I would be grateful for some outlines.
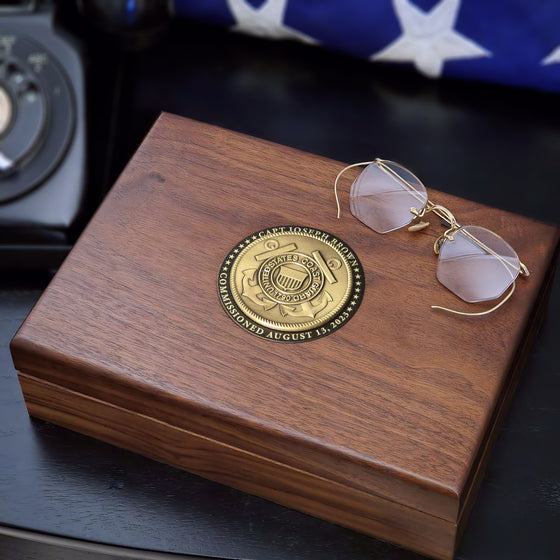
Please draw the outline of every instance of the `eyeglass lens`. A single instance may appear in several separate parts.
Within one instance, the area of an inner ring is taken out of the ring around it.
[[[358,176],[352,185],[350,193],[350,207],[352,214],[366,225],[378,233],[387,233],[409,224],[415,216],[410,211],[413,207],[420,211],[429,199],[425,188],[418,178],[405,168],[395,163],[387,161],[375,161],[366,167]]]
[[[495,233],[485,228],[478,226],[465,226],[452,233],[452,240],[446,240],[440,248],[437,272],[437,277],[440,282],[464,301],[471,303],[494,300],[502,295],[518,276],[520,268],[519,258],[516,253],[508,243]]]

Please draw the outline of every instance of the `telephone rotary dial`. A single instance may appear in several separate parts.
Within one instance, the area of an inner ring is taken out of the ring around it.
[[[11,181],[2,181],[0,189],[0,203],[21,195],[42,183],[58,165],[65,152],[74,129],[74,101],[67,81],[57,62],[44,47],[26,37],[4,34],[0,36],[0,177],[5,180],[11,175]]]
[[[77,224],[83,215],[86,196],[86,140],[84,66],[80,49],[73,38],[55,25],[55,9],[51,3],[28,2],[0,2],[0,268],[56,267],[62,261],[75,239]]]

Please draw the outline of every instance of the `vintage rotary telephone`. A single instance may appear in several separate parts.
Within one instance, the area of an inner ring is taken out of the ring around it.
[[[82,210],[84,200],[86,159],[84,81],[83,61],[74,40],[54,26],[54,5],[30,0],[18,1],[0,1],[0,268],[56,267],[65,256],[72,242],[72,230]]]
[[[122,51],[141,48],[154,41],[171,17],[173,3],[169,0],[78,0],[74,2],[38,0],[0,0],[0,269],[37,268],[56,268],[65,257],[83,226],[108,187],[109,177],[100,178],[98,168],[109,167],[110,150],[92,149],[96,145],[109,146],[116,141],[111,135],[118,103],[117,78],[108,68],[110,61],[118,60]],[[103,97],[110,109],[100,109]],[[86,163],[89,159],[96,162],[88,169]],[[86,113],[86,89],[88,94],[88,109]],[[91,130],[96,134],[92,142]]]

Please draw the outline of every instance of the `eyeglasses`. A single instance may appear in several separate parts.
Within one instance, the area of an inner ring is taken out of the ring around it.
[[[352,183],[350,194],[350,210],[355,217],[377,233],[384,234],[408,225],[409,231],[420,231],[430,224],[423,219],[430,211],[441,218],[448,229],[434,241],[434,252],[438,255],[437,280],[465,302],[474,303],[496,300],[509,291],[497,305],[485,311],[474,313],[463,312],[439,306],[430,307],[459,315],[474,316],[486,315],[501,307],[514,293],[516,276],[529,277],[529,271],[508,243],[492,231],[476,225],[460,226],[449,209],[429,201],[426,189],[420,180],[408,170],[396,163],[386,160],[376,159],[369,162],[356,163],[343,168],[335,179],[334,190],[338,213],[336,217],[340,217],[340,206],[337,190],[338,181],[347,170],[357,167],[366,167]]]

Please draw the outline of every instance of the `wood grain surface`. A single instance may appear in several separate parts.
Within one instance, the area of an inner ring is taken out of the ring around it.
[[[442,559],[452,556],[454,535],[470,490],[476,486],[493,431],[533,333],[535,314],[549,278],[558,242],[557,228],[431,190],[430,199],[451,209],[460,223],[481,225],[495,231],[511,244],[532,272],[529,280],[520,279],[512,300],[495,314],[476,318],[457,317],[430,310],[430,304],[459,307],[458,299],[437,283],[432,243],[442,230],[437,223],[417,234],[401,230],[381,237],[350,216],[346,202],[352,173],[340,183],[344,213],[338,221],[331,185],[342,163],[163,113],[11,344],[30,411],[43,418],[65,416],[62,424],[109,441],[106,431],[115,410],[132,418],[133,426],[119,420],[120,445],[145,452],[136,442],[145,437],[152,457],[167,460],[166,441],[175,430],[215,443],[216,454],[204,453],[204,464],[198,472],[335,521],[339,510],[341,523]],[[253,231],[294,223],[328,231],[347,242],[361,259],[366,278],[366,292],[359,310],[347,325],[328,337],[300,344],[280,344],[256,338],[235,325],[225,314],[218,299],[216,285],[219,266],[230,248]],[[368,529],[349,519],[367,515],[364,503],[389,504],[387,511],[401,508],[408,513],[379,521],[374,507]],[[403,520],[409,515],[418,524],[412,538]],[[318,481],[331,483],[330,504]],[[67,402],[76,412],[64,411],[64,394],[77,396]],[[238,452],[256,459],[238,466]],[[301,503],[316,500],[319,492],[324,498],[307,509]],[[99,415],[92,403],[105,403],[106,411]],[[289,473],[301,473],[296,490]],[[422,529],[421,519],[431,518],[431,529]],[[219,451],[234,448],[235,460]],[[107,413],[107,422],[94,421]]]

